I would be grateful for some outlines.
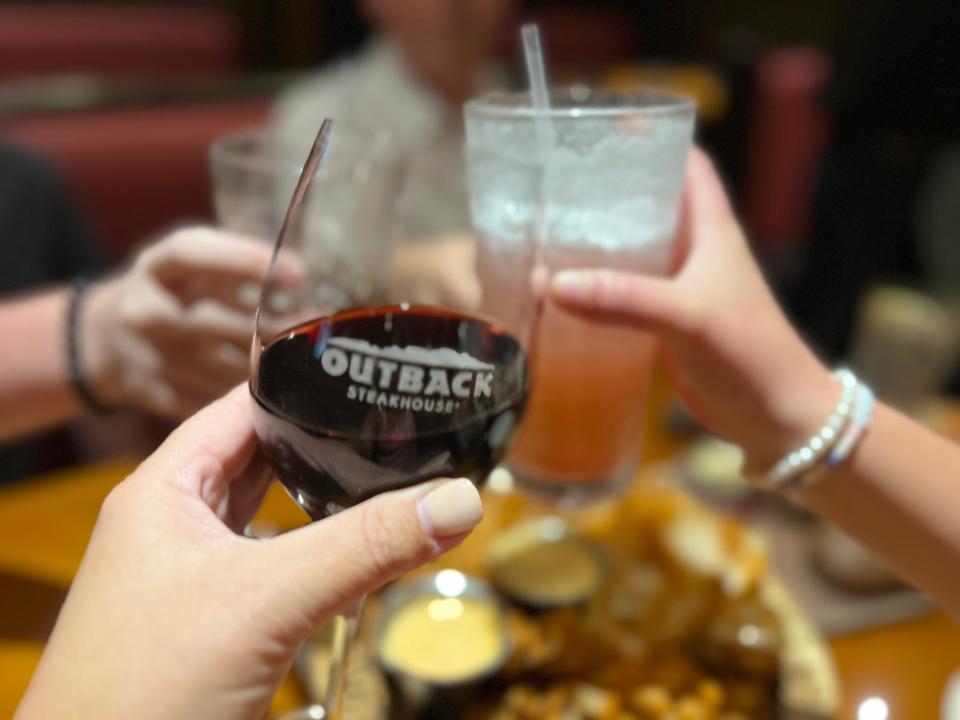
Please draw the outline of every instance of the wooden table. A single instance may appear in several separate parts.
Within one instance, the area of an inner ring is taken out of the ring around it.
[[[0,491],[0,643],[0,717],[9,717],[27,685],[60,602],[77,567],[105,494],[132,469],[133,463],[116,463],[71,470],[54,476],[39,478]],[[855,720],[857,707],[866,697],[881,696],[888,702],[892,720],[922,720],[939,718],[939,703],[945,680],[960,667],[960,628],[938,612],[920,619],[831,640],[831,645],[840,672],[844,697],[840,719]],[[299,509],[275,485],[269,493],[257,519],[286,529],[304,523]],[[281,713],[304,702],[296,683],[289,681],[279,692],[272,709]]]

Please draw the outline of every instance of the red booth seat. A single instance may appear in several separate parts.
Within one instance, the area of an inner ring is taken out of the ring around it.
[[[173,76],[191,74],[218,74],[236,69],[240,39],[238,23],[231,13],[213,8],[172,8],[160,6],[122,7],[102,5],[48,6],[8,5],[0,8],[0,78],[24,77],[62,73],[92,73],[114,75],[139,74]]]
[[[3,122],[4,142],[13,142],[36,151],[52,160],[61,170],[81,210],[91,219],[109,257],[115,261],[125,257],[134,246],[178,221],[212,219],[208,146],[218,135],[264,123],[268,114],[269,100],[211,103],[17,117]]]

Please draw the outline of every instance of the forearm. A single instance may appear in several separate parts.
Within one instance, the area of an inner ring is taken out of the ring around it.
[[[800,499],[804,505],[840,526],[887,561],[901,576],[926,593],[956,619],[960,619],[960,455],[960,446],[922,426],[884,405],[878,405],[871,428],[847,463],[823,476],[815,486],[803,492]]]
[[[68,291],[63,288],[16,300],[0,303],[0,335],[5,339],[0,377],[0,442],[67,420],[79,413],[82,407],[70,384],[65,344]]]

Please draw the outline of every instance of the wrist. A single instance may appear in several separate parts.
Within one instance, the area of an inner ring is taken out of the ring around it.
[[[754,442],[744,445],[745,460],[744,471],[751,474],[765,472],[820,430],[834,412],[842,391],[841,383],[814,358],[801,372],[795,372],[770,389],[766,406],[767,425]]]
[[[121,369],[112,340],[112,334],[116,327],[115,309],[118,303],[119,279],[108,279],[88,286],[80,309],[75,330],[77,334],[79,370],[83,379],[98,402],[108,406],[117,406],[123,404]]]

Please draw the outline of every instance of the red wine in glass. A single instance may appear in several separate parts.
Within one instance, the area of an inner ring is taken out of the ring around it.
[[[467,476],[479,484],[501,459],[521,415],[528,390],[527,360],[519,342],[495,325],[467,314],[435,308],[401,305],[345,311],[303,323],[280,334],[263,349],[251,380],[257,432],[264,450],[283,485],[313,519],[319,519],[385,491],[412,485],[431,478]]]
[[[250,387],[259,442],[282,484],[314,520],[322,518],[382,492],[443,476],[468,476],[479,484],[505,453],[528,394],[528,354],[539,314],[533,263],[515,262],[503,284],[512,301],[492,314],[497,305],[487,298],[453,309],[386,303],[411,299],[392,295],[390,281],[394,226],[405,163],[388,138],[338,130],[334,138],[331,120],[324,120],[305,162],[274,248],[274,257],[263,284],[251,354]],[[323,707],[327,717],[339,717],[345,676],[344,670],[359,612],[359,603],[334,622],[338,640],[331,649]],[[452,282],[476,269],[454,264],[447,267]]]

